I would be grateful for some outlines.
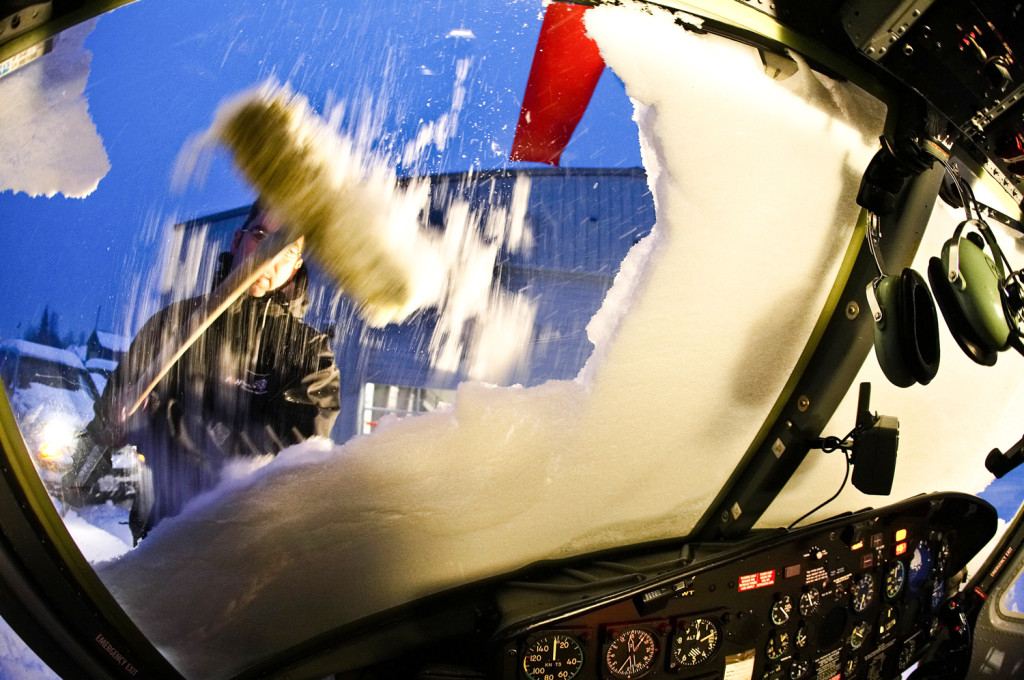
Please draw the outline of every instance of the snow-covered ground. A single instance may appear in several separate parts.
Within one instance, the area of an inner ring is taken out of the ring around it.
[[[67,508],[62,511],[65,525],[83,554],[89,562],[96,563],[117,558],[132,549],[132,536],[127,524],[129,507],[127,503],[115,504],[110,500],[101,505],[87,505],[77,509]],[[60,511],[61,507],[60,501],[54,501]]]

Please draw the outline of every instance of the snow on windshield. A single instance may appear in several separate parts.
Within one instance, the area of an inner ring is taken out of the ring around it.
[[[72,27],[58,36],[52,52],[43,63],[30,64],[4,76],[4,97],[0,99],[0,126],[8,140],[17,140],[17,144],[0,144],[0,191],[24,192],[30,196],[63,194],[68,197],[81,198],[91,193],[111,167],[108,158],[90,115],[84,91],[92,55],[82,46],[96,22],[90,21]]]
[[[191,678],[224,677],[267,655],[337,626],[430,593],[546,559],[688,533],[747,449],[785,383],[822,307],[856,220],[856,182],[875,149],[884,113],[881,106],[850,85],[832,82],[803,68],[785,82],[768,78],[756,50],[713,37],[687,33],[666,13],[605,6],[589,11],[588,29],[634,102],[645,165],[654,194],[659,223],[629,254],[601,311],[588,328],[596,350],[579,378],[521,388],[468,382],[459,386],[454,405],[421,417],[383,424],[374,434],[339,445],[317,440],[285,451],[273,460],[248,461],[233,469],[219,488],[195,500],[182,515],[164,522],[134,550],[96,570],[146,634]]]

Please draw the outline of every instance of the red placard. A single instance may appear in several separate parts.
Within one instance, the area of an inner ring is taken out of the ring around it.
[[[774,585],[775,581],[775,570],[770,570],[746,575],[740,577],[738,585],[738,591],[742,592],[763,587]]]

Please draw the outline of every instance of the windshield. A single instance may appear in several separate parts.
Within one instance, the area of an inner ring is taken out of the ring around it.
[[[764,49],[700,30],[700,20],[654,8],[549,4],[534,0],[170,3],[141,0],[60,33],[48,53],[0,78],[21,154],[0,153],[0,251],[7,253],[0,328],[3,339],[48,336],[104,372],[102,399],[82,369],[45,373],[23,356],[16,380],[85,391],[98,407],[77,451],[46,487],[83,553],[129,616],[187,678],[227,678],[276,653],[389,608],[536,563],[671,538],[785,527],[933,491],[983,492],[992,480],[984,454],[1017,441],[1024,361],[1013,356],[985,368],[965,357],[942,326],[942,368],[931,385],[896,388],[878,366],[868,325],[850,326],[841,356],[811,357],[831,341],[830,320],[862,324],[870,312],[863,285],[847,300],[843,289],[865,244],[866,218],[856,200],[860,181],[894,115],[878,83],[855,81],[798,54],[774,71]],[[844,438],[857,425],[861,383],[871,384],[870,410],[899,420],[899,452],[890,494],[872,496],[844,480],[846,454],[812,449],[779,478],[747,467],[762,448],[780,461],[810,438]],[[920,206],[922,238],[906,263],[924,272],[964,214],[936,199],[942,167],[925,174],[933,195]],[[142,394],[135,390],[225,287],[237,287],[197,342]],[[263,255],[276,271],[238,283],[245,263]],[[1011,260],[1021,258],[1005,229],[998,233]],[[806,373],[828,389],[801,393]],[[1011,493],[1000,510],[1010,517],[1020,502]],[[768,490],[736,497],[748,482]]]

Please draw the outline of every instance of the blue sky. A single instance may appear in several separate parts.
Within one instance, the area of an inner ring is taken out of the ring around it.
[[[10,255],[0,291],[6,303],[0,313],[0,338],[18,337],[48,307],[58,313],[61,331],[89,332],[100,308],[100,328],[115,328],[137,292],[140,271],[153,267],[153,246],[168,223],[238,207],[252,201],[253,193],[221,155],[215,161],[204,184],[179,193],[170,191],[170,176],[177,155],[188,138],[208,126],[221,100],[271,77],[290,84],[321,112],[337,102],[361,103],[371,100],[382,117],[381,147],[400,148],[424,121],[434,120],[450,108],[457,61],[469,58],[471,66],[458,136],[448,148],[424,157],[422,171],[443,172],[510,167],[507,159],[543,13],[541,0],[442,2],[382,0],[344,2],[180,0],[173,3],[141,0],[100,18],[84,46],[93,54],[86,94],[90,111],[113,168],[87,199],[29,198],[24,194],[0,193],[0,249]],[[631,167],[641,165],[631,106],[619,80],[606,69],[592,103],[561,163],[568,167]]]

